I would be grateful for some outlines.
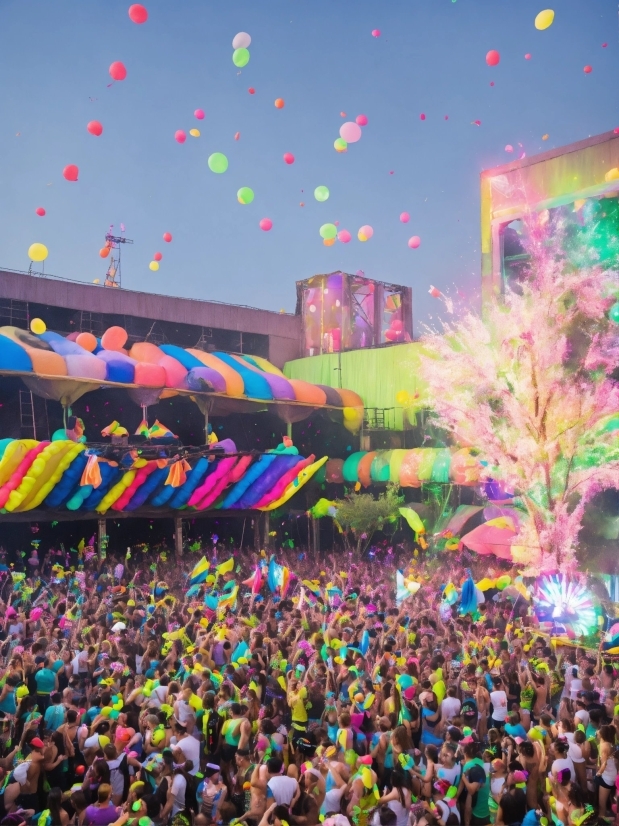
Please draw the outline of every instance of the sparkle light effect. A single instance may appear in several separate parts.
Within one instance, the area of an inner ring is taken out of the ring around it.
[[[598,627],[598,619],[599,609],[590,591],[580,582],[571,577],[561,574],[546,575],[536,581],[534,600],[535,610],[539,620],[564,626],[570,638],[593,635]]]

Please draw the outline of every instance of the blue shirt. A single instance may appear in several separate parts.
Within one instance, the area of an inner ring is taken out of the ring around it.
[[[43,668],[35,673],[34,677],[37,688],[37,693],[44,694],[51,694],[51,692],[55,690],[56,680],[56,675],[51,669]]]
[[[521,724],[513,725],[506,723],[504,727],[505,733],[513,738],[520,737],[526,740],[527,736],[527,732]]]
[[[55,731],[64,723],[65,709],[62,704],[53,704],[47,708],[44,717],[45,728],[50,730]]]

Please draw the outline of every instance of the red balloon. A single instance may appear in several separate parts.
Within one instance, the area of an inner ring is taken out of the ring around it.
[[[255,93],[255,89],[252,87],[251,86],[248,90],[248,91],[250,95],[254,95]]]
[[[38,207],[35,211],[37,215],[42,217],[46,215],[46,210],[42,207]]]
[[[592,72],[593,71],[592,66],[588,65],[586,65],[583,70],[587,74]]]
[[[499,64],[500,60],[500,56],[499,52],[495,50],[492,50],[487,53],[486,58],[486,63],[490,66],[495,66]]]
[[[172,241],[172,234],[168,232],[165,232],[163,235],[163,240],[168,243]]]
[[[97,121],[90,121],[87,125],[87,131],[91,134],[95,136],[99,136],[103,133],[103,128],[101,123]]]
[[[109,73],[113,80],[117,81],[121,81],[125,79],[127,75],[127,71],[123,63],[119,61],[116,61],[111,64],[109,68]]]
[[[161,252],[156,252],[153,257],[153,260],[157,261],[161,261],[163,256]]]
[[[129,16],[132,22],[136,24],[142,24],[146,22],[148,18],[148,11],[143,5],[139,4],[134,4],[130,6],[128,12]]]
[[[286,153],[283,155],[283,159],[286,164],[290,165],[294,163],[295,159],[294,155],[291,153]]]
[[[78,181],[79,170],[77,166],[78,165],[70,164],[64,168],[63,172],[63,176],[67,181],[74,182]]]
[[[530,53],[526,53],[524,57],[525,57],[526,60],[530,60],[531,59],[531,55]]]

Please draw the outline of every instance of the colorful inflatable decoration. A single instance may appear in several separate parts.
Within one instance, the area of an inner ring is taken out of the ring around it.
[[[355,392],[343,389],[330,389],[328,396],[321,387],[299,380],[288,380],[280,370],[263,358],[219,352],[210,353],[167,344],[159,346],[149,342],[138,342],[128,345],[128,333],[121,327],[110,327],[99,339],[84,333],[65,337],[48,330],[43,323],[38,334],[13,326],[0,327],[0,375],[18,374],[33,393],[69,406],[85,393],[109,386],[121,386],[127,389],[132,400],[142,406],[153,404],[160,398],[180,394],[190,396],[206,411],[214,415],[257,410],[271,405],[285,422],[299,421],[310,416],[315,409],[324,408],[337,414],[347,429],[357,431],[363,420],[363,402]]]
[[[1,440],[0,445],[0,513],[25,512],[41,507],[53,510],[105,513],[110,510],[118,512],[134,512],[143,507],[193,511],[212,509],[274,510],[287,502],[327,462],[327,456],[316,461],[314,455],[303,459],[293,445],[284,445],[259,456],[238,454],[234,443],[228,439],[202,449],[204,455],[185,458],[178,456],[166,460],[133,458],[129,452],[120,462],[105,458],[100,450],[72,440],[38,441],[30,440]]]

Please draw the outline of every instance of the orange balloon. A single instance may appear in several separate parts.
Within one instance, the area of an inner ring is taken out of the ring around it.
[[[105,258],[109,256],[110,248],[106,246],[106,247],[100,249],[100,250],[99,254],[101,258]]]
[[[329,247],[335,244],[336,239],[334,238],[330,238],[332,239],[323,239],[323,243],[324,245]]]
[[[281,98],[279,98],[275,100],[274,104],[276,108],[280,109],[284,108],[285,104],[284,100]]]
[[[76,341],[77,344],[86,350],[93,353],[97,346],[97,340],[95,336],[91,333],[87,332],[82,332],[77,336]]]
[[[117,351],[124,347],[128,339],[128,335],[125,329],[119,326],[112,326],[105,331],[101,339],[102,347],[107,350]]]

